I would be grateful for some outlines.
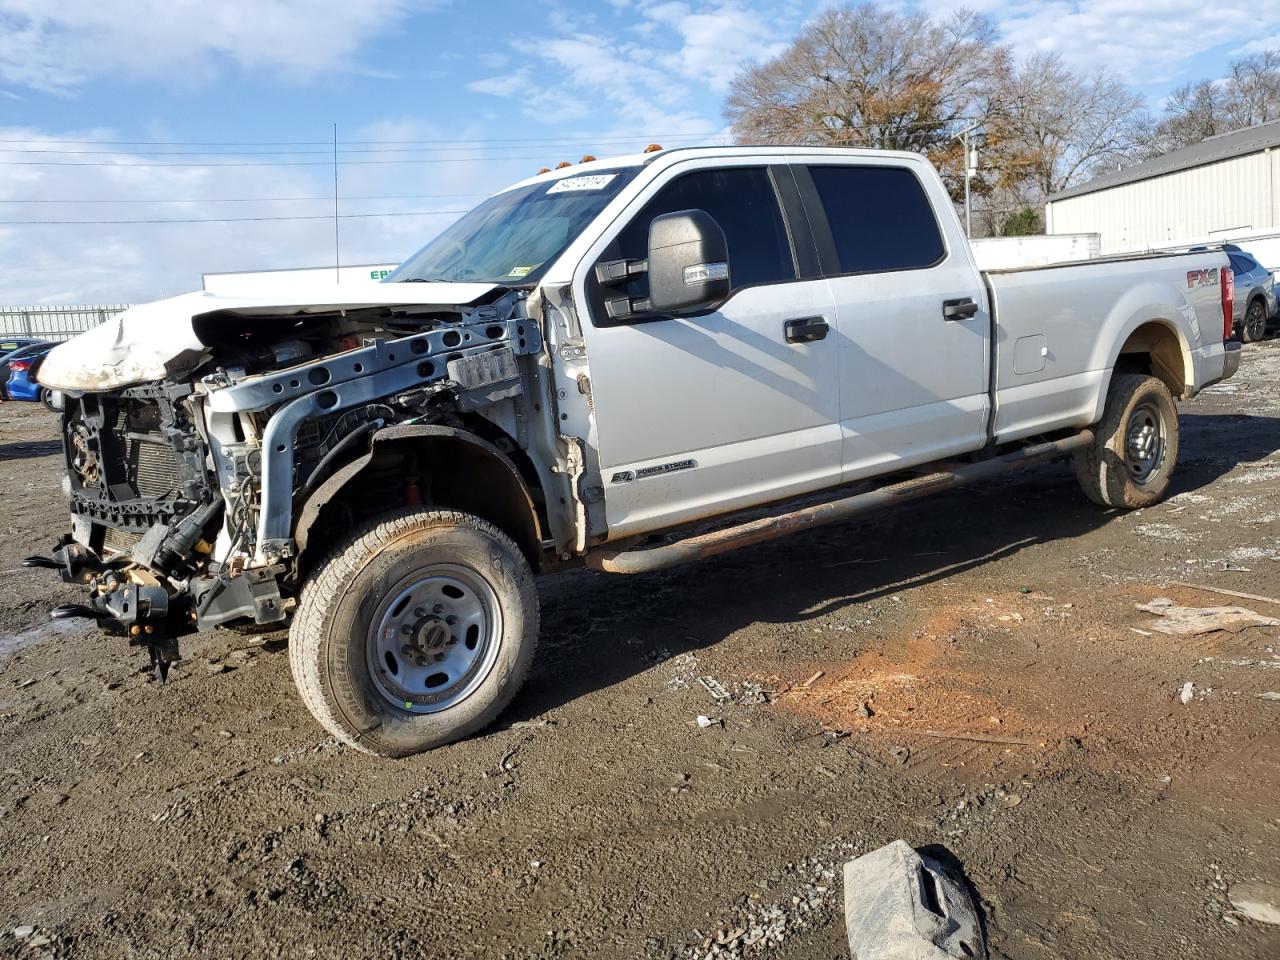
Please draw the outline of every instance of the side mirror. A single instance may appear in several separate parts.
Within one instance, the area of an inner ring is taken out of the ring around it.
[[[730,292],[730,275],[726,237],[722,229],[712,216],[702,210],[692,209],[664,214],[654,218],[650,225],[648,245],[649,309],[657,313],[693,312],[711,307],[726,299]]]

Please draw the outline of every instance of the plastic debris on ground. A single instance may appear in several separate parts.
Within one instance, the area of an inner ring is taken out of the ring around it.
[[[896,840],[874,851],[844,864],[845,924],[850,949],[855,960],[945,960],[958,957],[985,958],[987,953],[978,912],[963,880],[935,859],[920,854],[903,840]]]
[[[1159,619],[1148,622],[1145,626],[1154,631],[1175,636],[1191,636],[1222,630],[1234,633],[1250,627],[1261,626],[1280,626],[1280,619],[1263,616],[1254,611],[1242,607],[1228,606],[1206,607],[1201,608],[1178,606],[1166,598],[1159,598],[1146,604],[1137,605],[1138,610],[1158,615]]]

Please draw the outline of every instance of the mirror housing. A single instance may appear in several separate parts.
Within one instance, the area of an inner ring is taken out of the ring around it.
[[[699,208],[664,214],[654,218],[650,225],[648,245],[649,309],[656,313],[676,313],[695,312],[713,307],[728,297],[731,287],[727,243],[723,230],[711,215]]]

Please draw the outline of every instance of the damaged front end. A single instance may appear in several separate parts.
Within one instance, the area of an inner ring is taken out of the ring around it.
[[[177,653],[177,637],[194,629],[197,620],[189,585],[207,566],[225,506],[207,459],[207,446],[199,430],[200,410],[192,385],[159,383],[140,385],[113,392],[65,397],[62,417],[65,463],[64,491],[70,500],[72,532],[57,543],[51,558],[28,557],[26,565],[56,568],[65,581],[84,584],[90,589],[87,605],[65,605],[52,611],[54,618],[85,617],[97,620],[103,629],[149,647],[152,661],[162,676]]]
[[[447,423],[507,401],[513,420],[523,378],[519,358],[535,354],[542,343],[524,313],[523,294],[498,289],[460,306],[432,307],[394,302],[255,307],[243,304],[191,316],[194,340],[170,361],[166,379],[87,391],[67,382],[61,419],[72,527],[48,557],[28,557],[27,566],[57,568],[63,579],[88,588],[87,602],[54,609],[52,616],[92,618],[107,632],[148,647],[152,664],[163,680],[184,634],[235,622],[282,623],[293,605],[299,575],[295,520],[319,483],[368,450],[379,430],[392,425]],[[411,478],[388,490],[368,490],[371,511],[421,497]]]

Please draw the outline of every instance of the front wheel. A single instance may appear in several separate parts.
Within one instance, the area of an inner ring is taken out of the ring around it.
[[[1249,303],[1242,326],[1241,335],[1244,342],[1257,342],[1264,339],[1266,330],[1266,311],[1263,300],[1256,298]]]
[[[365,527],[324,561],[303,589],[289,641],[292,672],[304,702],[321,725],[343,742],[369,753],[390,757],[408,756],[464,738],[490,724],[510,702],[526,676],[537,641],[539,611],[532,570],[514,542],[490,523],[469,514],[440,510],[392,514]]]
[[[1156,377],[1138,374],[1117,374],[1110,384],[1102,420],[1094,426],[1095,438],[1091,445],[1076,453],[1074,458],[1078,481],[1090,500],[1103,506],[1132,509],[1149,506],[1160,500],[1168,489],[1179,452],[1179,421],[1174,400],[1167,386]]]

